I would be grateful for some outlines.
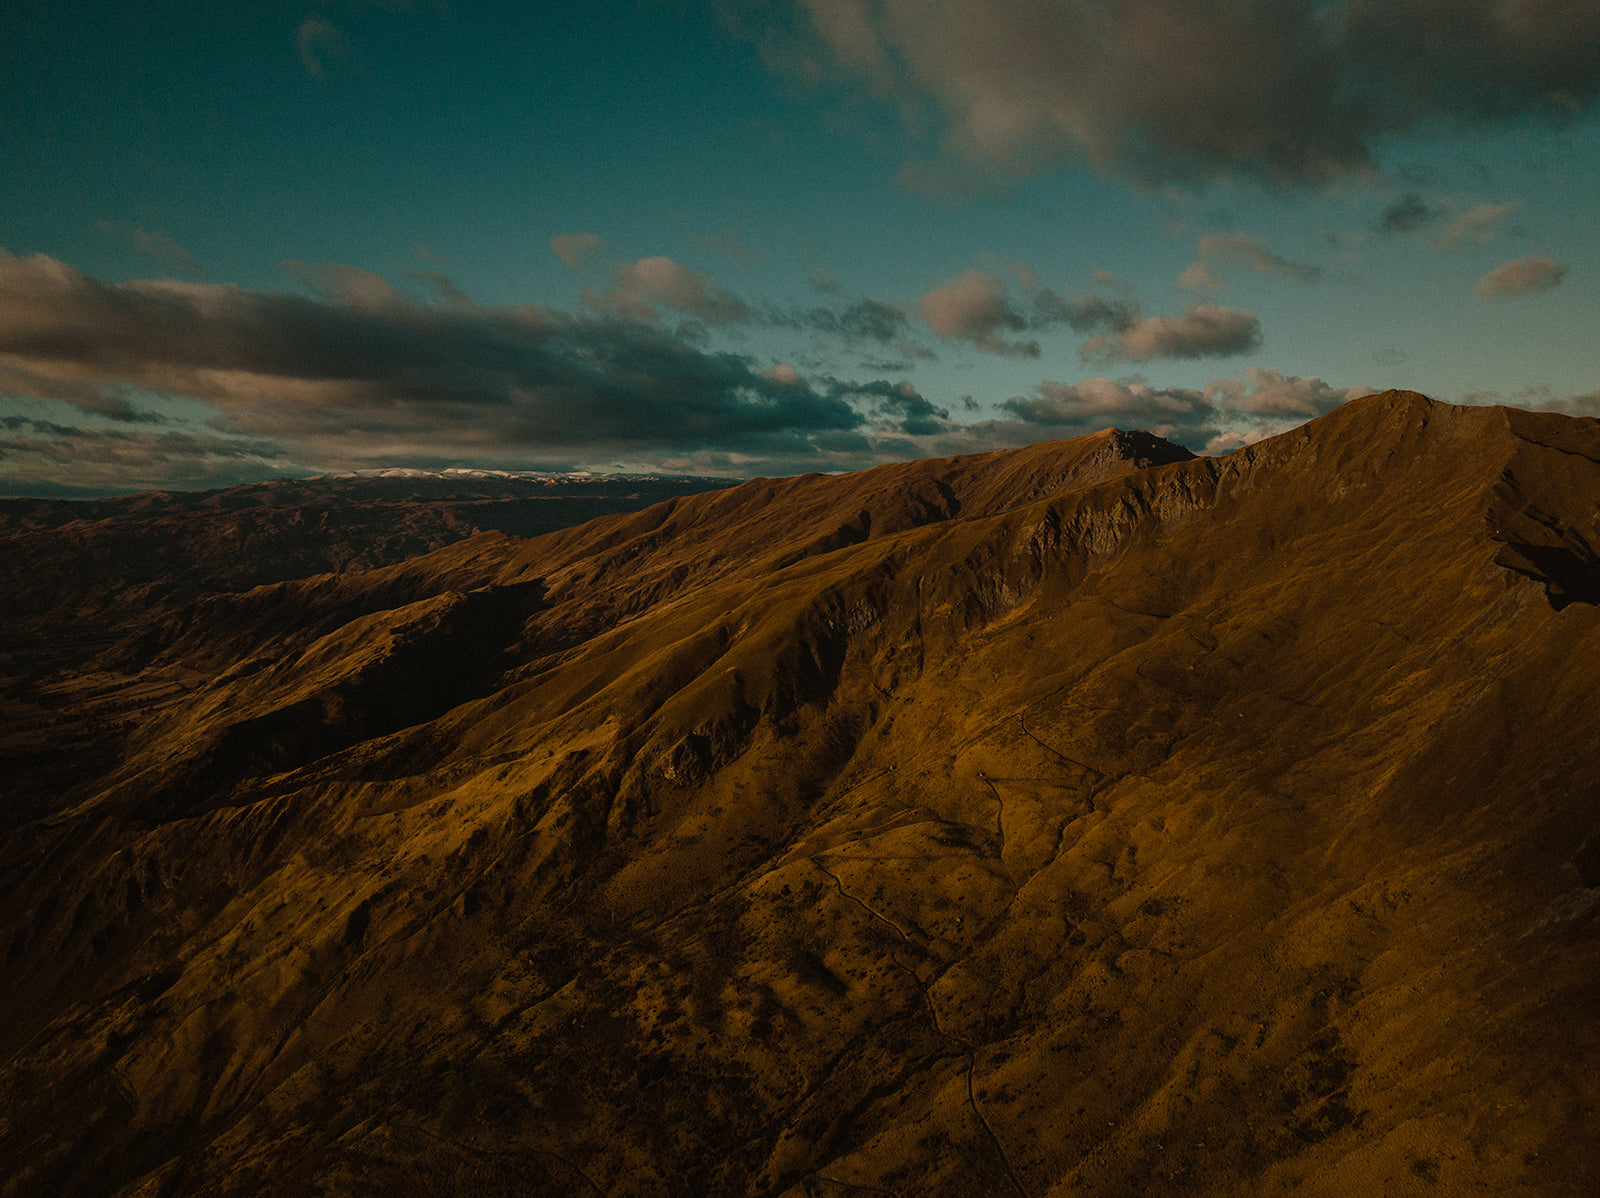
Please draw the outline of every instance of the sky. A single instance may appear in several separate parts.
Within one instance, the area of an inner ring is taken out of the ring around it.
[[[1002,448],[1114,427],[1147,429],[1203,453],[1226,453],[1378,389],[1407,387],[1440,399],[1600,416],[1600,0],[587,0],[582,5],[448,0],[60,1],[9,19],[0,47],[0,495],[103,495],[397,466],[775,476]]]

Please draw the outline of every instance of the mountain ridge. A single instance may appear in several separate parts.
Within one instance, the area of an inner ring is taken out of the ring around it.
[[[388,567],[201,601],[167,631],[132,636],[77,684],[149,696],[118,756],[0,844],[0,956],[11,982],[3,1050],[10,1192],[448,1192],[965,1193],[1583,1193],[1595,1139],[1596,814],[1600,742],[1589,729],[1600,612],[1588,597],[1600,490],[1600,424],[1383,394],[1223,459],[1153,461],[1159,446],[1116,437],[831,479],[762,480],[524,541],[490,532]]]

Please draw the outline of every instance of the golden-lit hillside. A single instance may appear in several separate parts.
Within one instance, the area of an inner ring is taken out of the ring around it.
[[[467,1194],[1588,1195],[1600,1141],[1600,805],[1600,425],[1388,391],[1222,459],[1198,459],[1147,434],[1114,432],[979,456],[740,485],[526,539],[494,531],[374,570],[322,574],[125,613],[118,640],[89,662],[13,677],[5,696],[8,832],[0,852],[0,1195]],[[67,746],[77,765],[35,768]]]

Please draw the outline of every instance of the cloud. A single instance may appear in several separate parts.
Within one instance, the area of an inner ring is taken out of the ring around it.
[[[1372,148],[1379,140],[1444,126],[1470,128],[1526,116],[1560,121],[1591,106],[1600,88],[1600,7],[1568,0],[1109,0],[1103,3],[1042,3],[1038,0],[945,0],[931,14],[926,0],[793,0],[789,5],[723,0],[738,27],[760,46],[768,64],[811,83],[851,80],[899,110],[921,175],[944,178],[965,170],[992,178],[1017,178],[1076,163],[1145,183],[1193,184],[1243,179],[1310,187],[1374,173]],[[929,142],[936,142],[939,171],[926,162]]]
[[[1042,382],[1030,396],[1009,398],[1000,407],[1018,422],[1054,436],[1074,436],[1108,427],[1141,428],[1199,451],[1224,452],[1288,429],[1373,390],[1367,387],[1335,388],[1318,379],[1282,375],[1279,371],[1251,368],[1241,377],[1214,379],[1202,388],[1155,388],[1140,380],[1085,379],[1075,383]]]
[[[290,258],[278,263],[278,267],[318,296],[365,309],[380,309],[401,302],[403,294],[381,276],[363,269],[339,263],[308,263]]]
[[[1014,397],[1003,402],[1002,408],[1027,423],[1054,426],[1072,425],[1097,428],[1116,423],[1171,425],[1176,420],[1186,425],[1212,416],[1212,409],[1202,391],[1179,388],[1155,389],[1139,382],[1127,383],[1092,377],[1073,384],[1042,382],[1031,397]]]
[[[605,244],[598,235],[591,233],[558,234],[551,237],[549,244],[552,251],[567,268],[575,271],[581,269],[585,264]]]
[[[297,30],[296,39],[297,50],[304,69],[313,77],[320,80],[325,78],[325,59],[349,57],[350,44],[341,31],[326,20],[318,17],[310,17],[303,21]]]
[[[0,388],[14,405],[56,401],[89,414],[88,420],[44,420],[0,413],[0,486],[13,491],[227,485],[269,475],[399,464],[442,466],[467,462],[548,469],[618,468],[743,475],[857,468],[888,460],[1016,446],[1114,425],[1142,428],[1198,448],[1226,449],[1292,426],[1359,392],[1256,368],[1197,388],[1153,388],[1139,379],[1048,382],[1002,405],[1003,418],[962,424],[907,380],[809,376],[790,361],[758,366],[742,355],[706,351],[653,324],[566,313],[532,305],[492,306],[426,302],[351,267],[294,264],[309,293],[273,292],[172,280],[107,283],[45,256],[16,257],[0,250]],[[209,414],[199,423],[168,403],[159,419],[133,406],[154,396],[187,397]]]
[[[1380,236],[1393,236],[1412,232],[1437,222],[1444,214],[1444,207],[1430,203],[1417,193],[1406,193],[1388,204],[1373,227],[1373,231]]]
[[[1064,324],[1081,333],[1096,328],[1123,329],[1135,323],[1138,318],[1137,307],[1126,299],[1112,299],[1093,292],[1082,292],[1070,297],[1060,295],[1048,288],[1041,288],[1034,297],[1031,327],[1044,328],[1052,324]]]
[[[833,272],[825,268],[819,267],[814,267],[809,270],[807,275],[808,281],[815,290],[825,294],[833,294],[839,291],[839,283]]]
[[[1554,412],[1575,417],[1600,418],[1600,391],[1574,395],[1564,395],[1547,383],[1520,388],[1508,396],[1501,392],[1493,390],[1474,391],[1461,395],[1458,402],[1471,405],[1505,405],[1533,410]]]
[[[160,432],[117,428],[82,428],[15,416],[0,418],[0,493],[41,495],[127,491],[176,486],[199,488],[228,486],[260,479],[264,473],[293,471],[282,450],[269,443],[171,431]]]
[[[801,385],[804,380],[798,369],[791,363],[780,363],[770,368],[764,373],[764,377],[779,385],[788,387]]]
[[[134,407],[121,388],[31,369],[19,360],[10,360],[0,353],[0,395],[8,394],[40,399],[59,399],[80,411],[120,423],[150,422],[149,414]]]
[[[948,410],[938,407],[919,393],[909,381],[903,380],[897,383],[881,380],[866,382],[841,382],[829,378],[826,393],[860,404],[864,401],[871,415],[880,421],[878,435],[925,437],[945,431],[950,427]]]
[[[1568,268],[1547,257],[1535,255],[1509,261],[1484,275],[1474,287],[1473,294],[1478,298],[1514,298],[1547,292],[1561,285]]]
[[[1010,300],[1006,283],[999,275],[969,270],[923,295],[917,306],[928,326],[945,341],[964,340],[989,353],[1014,357],[1039,357],[1040,349],[1037,340],[1007,339],[1000,334],[1044,329],[1064,324],[1080,332],[1102,330],[1079,347],[1082,360],[1143,362],[1157,358],[1195,358],[1228,356],[1257,348],[1261,341],[1260,321],[1253,312],[1207,303],[1186,305],[1182,316],[1146,317],[1129,294],[1112,297],[1090,290],[1065,295],[1038,285],[1033,271],[1023,263],[1011,267],[1032,294],[1030,315],[1025,317]],[[1251,238],[1228,238],[1212,247],[1215,254],[1242,256],[1260,268],[1307,277],[1314,269],[1269,255]],[[1127,292],[1122,281],[1097,270],[1095,283]]]
[[[164,233],[148,231],[126,222],[100,220],[95,223],[100,231],[117,235],[127,241],[137,252],[154,260],[168,271],[190,277],[204,276],[204,269],[189,252]]]
[[[841,309],[814,307],[800,315],[790,317],[776,316],[773,322],[811,329],[844,337],[847,341],[866,340],[886,345],[904,335],[909,319],[901,307],[866,298]]]
[[[1347,26],[1338,43],[1353,65],[1363,63],[1370,78],[1386,75],[1389,87],[1378,117],[1391,129],[1406,129],[1425,119],[1440,118],[1467,127],[1498,119],[1530,115],[1563,118],[1591,104],[1600,88],[1600,7],[1570,0],[1351,0],[1342,7]]]
[[[927,324],[943,340],[966,340],[983,351],[1003,356],[1037,357],[1040,351],[1036,341],[1008,341],[999,335],[1001,330],[1016,332],[1027,329],[1030,323],[1010,305],[1004,281],[997,276],[970,269],[922,295],[916,304]]]
[[[839,317],[839,328],[848,335],[866,338],[885,344],[901,335],[906,327],[907,319],[905,312],[894,306],[869,299],[862,299],[844,310]]]
[[[471,298],[464,292],[444,273],[436,269],[407,271],[407,277],[426,285],[438,299],[454,304],[467,307],[474,306]]]
[[[42,255],[20,258],[0,250],[0,388],[105,415],[137,392],[189,397],[214,410],[210,433],[273,443],[296,460],[327,468],[423,459],[565,462],[623,453],[711,460],[719,456],[828,469],[850,445],[863,452],[865,418],[845,397],[786,376],[765,374],[740,355],[704,351],[651,325],[572,315],[532,305],[467,307],[424,303],[353,267],[291,265],[317,292],[307,295],[176,281],[106,283]]]
[[[1447,217],[1455,204],[1430,202],[1417,193],[1411,192],[1398,197],[1388,204],[1372,227],[1372,236],[1387,237],[1409,234],[1437,225]],[[1442,250],[1455,248],[1470,238],[1484,244],[1494,241],[1497,225],[1518,206],[1515,202],[1500,204],[1481,203],[1457,215],[1445,230],[1429,242],[1433,248]]]
[[[1481,203],[1458,216],[1444,232],[1429,243],[1436,249],[1453,249],[1470,239],[1481,244],[1491,243],[1495,238],[1497,225],[1519,205],[1515,201],[1499,204]]]
[[[1249,367],[1244,378],[1215,380],[1206,386],[1206,396],[1219,412],[1274,418],[1308,419],[1325,414],[1351,399],[1374,393],[1369,387],[1336,388],[1315,377],[1286,376],[1277,370]]]
[[[1214,292],[1222,289],[1223,283],[1212,268],[1224,264],[1241,264],[1254,273],[1311,282],[1321,276],[1323,270],[1315,265],[1295,262],[1269,252],[1256,236],[1240,233],[1226,234],[1206,233],[1198,240],[1196,260],[1179,275],[1177,286],[1191,291]]]
[[[1086,341],[1079,351],[1083,360],[1143,362],[1158,358],[1189,359],[1230,356],[1251,351],[1259,347],[1262,339],[1259,319],[1254,312],[1208,303],[1186,304],[1182,316],[1141,317],[1108,335],[1099,334]]]
[[[1511,402],[1515,405],[1592,419],[1600,418],[1600,391],[1563,397],[1558,396],[1548,385],[1523,389],[1513,396]]]
[[[1181,272],[1175,281],[1175,285],[1178,289],[1192,292],[1214,294],[1224,290],[1226,285],[1223,279],[1217,275],[1203,258],[1198,258]]]
[[[709,275],[689,269],[665,257],[655,256],[620,265],[614,270],[614,287],[606,293],[585,292],[585,301],[597,310],[617,313],[628,319],[647,323],[659,320],[663,309],[679,312],[710,325],[725,325],[754,320],[755,313],[748,305],[718,285]]]
[[[765,255],[747,245],[736,227],[731,226],[725,229],[705,234],[690,234],[691,241],[700,247],[746,265],[759,266],[766,262]]]

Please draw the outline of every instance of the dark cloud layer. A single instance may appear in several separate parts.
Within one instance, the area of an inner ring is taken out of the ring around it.
[[[830,379],[826,389],[829,394],[863,404],[880,423],[879,435],[887,434],[914,437],[930,436],[945,431],[950,427],[948,410],[938,407],[918,393],[909,381],[894,382],[879,380],[868,382],[843,383]]]
[[[0,475],[11,484],[9,490],[37,496],[136,490],[175,486],[193,488],[220,487],[258,480],[266,474],[292,467],[281,448],[269,443],[193,433],[126,428],[82,428],[16,416],[0,418]]]
[[[758,372],[740,355],[703,351],[651,325],[606,318],[579,318],[535,305],[495,308],[424,304],[371,275],[348,267],[284,264],[318,294],[311,296],[169,281],[107,284],[46,257],[17,258],[0,250],[0,385],[14,392],[56,399],[100,416],[132,418],[125,392],[129,387],[199,399],[216,411],[216,431],[289,445],[300,458],[335,464],[416,454],[554,458],[626,452],[747,454],[801,461],[818,456],[817,437],[856,433],[866,418],[845,400],[793,378]]]
[[[1145,182],[1208,182],[1245,177],[1285,185],[1316,185],[1373,172],[1372,148],[1379,138],[1439,127],[1466,127],[1526,116],[1561,120],[1592,106],[1600,89],[1600,6],[1563,0],[1106,0],[1086,4],[1043,0],[945,0],[932,14],[924,0],[796,0],[777,7],[748,0],[722,0],[736,25],[759,44],[771,65],[811,80],[846,77],[896,101],[911,133],[931,126],[952,169],[1020,177],[1074,161]]]

